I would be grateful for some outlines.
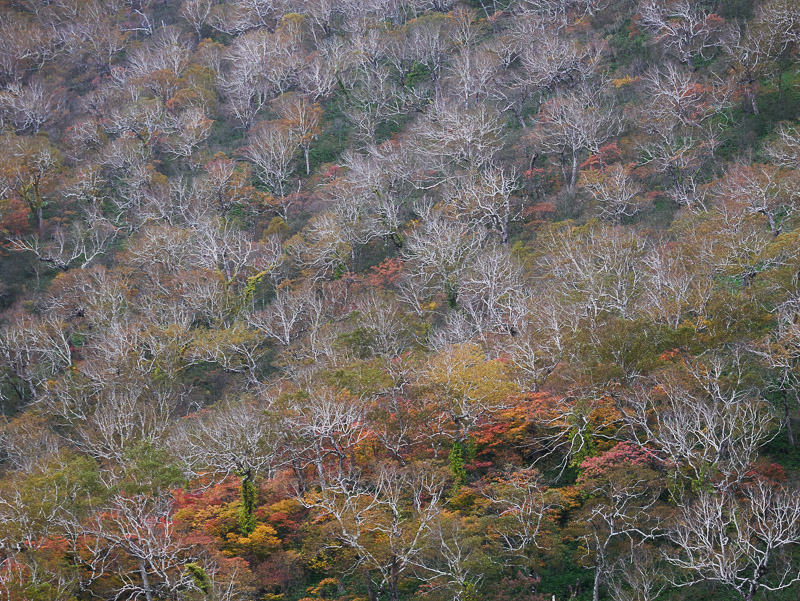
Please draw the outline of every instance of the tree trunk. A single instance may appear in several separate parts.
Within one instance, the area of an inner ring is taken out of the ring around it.
[[[390,587],[391,591],[391,597],[392,601],[399,601],[400,597],[398,587],[399,575],[399,571],[397,567],[397,559],[395,558],[392,563],[391,570]]]
[[[305,493],[307,490],[307,480],[302,468],[299,463],[294,459],[291,463],[292,470],[294,471],[297,481],[297,485],[299,493]]]
[[[592,597],[593,601],[599,601],[599,597],[601,580],[601,566],[596,564],[593,585],[593,592]]]
[[[364,576],[368,595],[369,601],[378,601],[377,595],[374,589],[369,569],[365,567],[364,572]]]
[[[785,389],[781,390],[784,409],[784,422],[786,429],[788,441],[791,447],[793,448],[796,446],[791,423],[789,406],[787,393]]]
[[[746,96],[750,103],[752,111],[754,115],[758,115],[759,111],[756,96],[756,89],[757,81],[755,77],[751,76],[752,77],[747,78],[746,91]]]
[[[310,158],[309,160],[310,149],[308,146],[304,146],[303,150],[304,150],[305,161],[306,169],[306,175],[310,175]]]
[[[749,587],[744,599],[747,601],[753,601],[755,594],[759,588],[759,582],[766,570],[766,565],[769,558],[768,552],[762,559],[755,571],[752,578],[749,583]]]
[[[142,581],[142,586],[145,592],[146,601],[153,601],[153,594],[144,560],[139,559],[139,570]]]
[[[571,196],[574,196],[576,187],[579,163],[578,162],[578,154],[577,150],[573,150],[572,159],[572,165],[570,181],[569,188]]]
[[[528,129],[528,125],[522,116],[521,111],[515,107],[512,107],[512,111],[523,129]]]
[[[509,233],[511,217],[511,212],[510,199],[506,199],[503,206],[503,210],[496,222],[497,227],[500,229],[501,239],[504,246],[508,249],[509,241]]]

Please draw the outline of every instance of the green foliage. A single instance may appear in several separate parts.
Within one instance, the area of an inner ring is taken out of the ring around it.
[[[241,304],[246,307],[253,302],[257,289],[262,282],[265,276],[269,274],[271,270],[264,270],[256,274],[247,278],[245,286],[242,291],[241,296]]]
[[[16,498],[18,512],[14,520],[8,520],[0,525],[0,538],[26,546],[32,537],[44,536],[52,526],[52,519],[66,518],[70,515],[82,517],[101,504],[113,492],[102,479],[97,463],[89,457],[63,452],[33,471],[13,473],[0,480],[0,497],[7,499]]]
[[[587,340],[584,346],[587,364],[591,364],[593,358],[597,362],[592,369],[595,377],[598,381],[606,381],[631,378],[634,374],[647,373],[659,363],[659,357],[664,351],[674,347],[674,334],[669,328],[644,320],[634,320],[612,317],[591,335],[591,340]]]
[[[759,114],[754,114],[748,106],[742,105],[735,106],[732,110],[729,118],[731,123],[723,132],[723,140],[719,152],[720,156],[726,159],[733,159],[746,150],[757,148],[764,139],[771,134],[778,123],[795,119],[800,115],[800,90],[796,86],[782,91],[767,91],[755,97],[759,108]]]
[[[184,566],[191,577],[196,587],[202,592],[206,594],[210,592],[212,588],[212,581],[205,569],[197,563],[191,562]]]
[[[178,463],[174,460],[166,449],[156,446],[152,441],[142,440],[129,447],[125,453],[126,460],[125,477],[121,486],[128,494],[159,494],[183,485],[186,481],[183,471]]]
[[[739,19],[744,20],[751,18],[753,13],[754,3],[750,0],[721,0],[716,3],[715,10],[719,15],[727,20]]]
[[[445,293],[447,304],[450,309],[456,309],[458,306],[458,295],[457,288],[452,282],[448,280],[445,284]]]
[[[347,148],[350,134],[350,129],[340,106],[341,99],[337,98],[325,105],[324,120],[325,127],[310,149],[309,160],[312,172],[317,170],[323,165],[334,163],[345,149]]]
[[[415,62],[410,69],[405,79],[405,85],[412,88],[422,82],[430,79],[431,74],[430,69],[425,63]]]
[[[775,462],[791,472],[797,472],[800,468],[800,446],[790,446],[787,434],[785,430],[781,430],[763,449],[765,455],[769,457]]]
[[[613,64],[617,71],[621,74],[624,69],[630,68],[632,64],[637,63],[641,64],[650,60],[651,54],[651,48],[648,43],[649,39],[649,35],[642,33],[634,33],[630,21],[627,21],[621,29],[609,39],[610,45],[613,50]]]
[[[265,236],[268,236],[276,234],[282,237],[286,237],[289,233],[289,228],[287,224],[283,218],[279,216],[276,216],[272,218],[264,232]]]
[[[448,458],[450,471],[453,481],[454,490],[457,490],[467,482],[467,475],[465,467],[465,449],[463,443],[459,441],[455,441],[452,446]]]
[[[329,384],[336,388],[364,398],[379,394],[391,386],[391,379],[384,369],[379,359],[373,360],[356,362],[339,369],[323,374],[323,379]]]
[[[32,256],[26,253],[4,253],[0,248],[0,272],[2,276],[0,280],[0,310],[5,310],[11,307],[14,303],[25,291],[28,286],[36,283],[31,281],[33,273]]]
[[[592,597],[592,584],[593,574],[578,564],[575,559],[580,553],[577,542],[569,541],[557,546],[548,552],[548,570],[542,574],[542,578],[536,590],[545,595],[554,595],[558,599],[575,599],[579,601],[589,601]]]
[[[597,452],[597,448],[595,440],[589,436],[584,430],[576,428],[571,428],[567,434],[567,438],[570,442],[571,447],[577,447],[578,451],[573,455],[569,462],[568,466],[577,469],[586,458],[596,456]]]
[[[256,518],[254,514],[257,503],[257,489],[250,476],[243,476],[240,489],[240,499],[241,503],[239,511],[238,522],[240,533],[244,536],[248,536],[255,531],[257,524]]]
[[[357,357],[361,359],[365,359],[371,356],[373,347],[375,343],[375,333],[372,329],[365,327],[357,327],[349,332],[338,334],[338,341],[340,344],[354,352]]]

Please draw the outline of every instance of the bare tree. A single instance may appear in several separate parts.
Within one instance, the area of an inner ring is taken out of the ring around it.
[[[272,400],[262,403],[249,399],[236,402],[226,401],[188,417],[181,423],[172,441],[175,450],[192,474],[209,474],[216,480],[222,480],[232,475],[238,476],[245,482],[253,482],[259,475],[273,475],[280,462],[280,447],[284,434],[271,407]]]
[[[191,364],[201,364],[208,363],[217,364],[220,368],[229,373],[243,375],[248,387],[257,387],[260,383],[261,361],[266,351],[262,344],[262,338],[259,333],[248,328],[246,323],[239,321],[235,321],[227,327],[221,326],[199,330],[195,332],[190,345],[186,350],[185,357]]]
[[[587,190],[598,206],[598,213],[600,218],[611,223],[619,223],[625,217],[633,217],[649,204],[647,197],[643,195],[644,189],[638,181],[633,176],[631,167],[619,163],[612,166],[599,169],[592,169],[584,171],[580,176],[579,184],[583,189]]]
[[[10,247],[14,250],[20,252],[32,252],[38,260],[60,271],[66,271],[79,262],[82,268],[86,268],[97,258],[103,255],[119,233],[120,229],[103,217],[95,214],[90,216],[87,224],[80,221],[74,221],[69,228],[56,227],[50,240],[42,240],[36,236],[26,239],[15,239],[10,242]]]
[[[160,70],[166,70],[179,77],[188,65],[188,60],[191,50],[190,45],[181,39],[179,27],[160,27],[154,35],[146,39],[145,43],[129,52],[126,56],[131,77],[143,77]]]
[[[348,68],[349,64],[352,60],[349,49],[338,36],[320,41],[317,45],[317,50],[309,55],[305,60],[298,73],[298,85],[301,90],[314,101],[324,98],[328,98],[333,92],[344,71]]]
[[[125,381],[100,382],[96,380],[86,387],[58,390],[59,398],[45,404],[54,408],[54,413],[72,426],[71,439],[77,448],[99,460],[113,461],[117,465],[125,466],[129,459],[131,450],[140,442],[157,446],[164,441],[169,422],[177,406],[183,399],[182,390],[168,386],[146,385],[134,378]]]
[[[467,270],[458,280],[458,305],[477,327],[480,332],[496,332],[507,333],[513,336],[517,333],[529,308],[525,301],[526,295],[521,267],[503,247],[487,247],[478,254]]]
[[[292,162],[295,153],[300,146],[298,139],[294,131],[285,123],[271,121],[258,123],[249,133],[247,146],[241,149],[242,156],[254,165],[257,177],[279,200],[281,204],[282,217],[286,220],[288,206],[284,200],[288,193],[287,184],[292,171]]]
[[[315,294],[313,287],[309,286],[298,289],[292,289],[288,286],[282,286],[277,289],[275,297],[267,308],[261,311],[251,313],[248,319],[251,324],[269,338],[282,345],[287,347],[303,333],[306,325],[308,306],[312,300],[308,297]]]
[[[418,577],[433,590],[442,590],[455,601],[468,601],[474,597],[485,577],[485,568],[481,564],[482,552],[464,521],[458,514],[442,513],[439,518],[427,526],[426,549],[428,551],[415,560]]]
[[[223,218],[215,218],[197,224],[194,243],[191,248],[194,253],[197,264],[218,274],[226,287],[237,287],[242,285],[243,280],[254,282],[275,270],[279,265],[281,252],[279,239],[273,237],[257,242],[252,241],[250,235],[237,227],[230,221]]]
[[[623,465],[612,466],[606,474],[597,474],[588,468],[579,479],[579,487],[589,495],[581,513],[584,521],[580,524],[578,538],[584,542],[587,554],[593,556],[592,561],[594,570],[593,601],[599,601],[601,588],[613,569],[615,550],[617,545],[634,549],[643,542],[654,537],[658,529],[658,515],[654,508],[662,491],[659,481],[661,476],[648,465]]]
[[[353,223],[344,223],[341,216],[332,211],[327,211],[313,216],[302,232],[287,242],[286,252],[292,259],[316,281],[342,272],[352,260],[354,251]]]
[[[186,159],[192,168],[196,168],[197,164],[191,159],[195,152],[210,137],[213,121],[209,119],[202,108],[196,107],[186,109],[175,115],[171,115],[166,121],[164,130],[167,134],[160,142],[165,152],[179,159]]]
[[[547,488],[538,472],[533,469],[520,469],[499,478],[482,492],[498,513],[491,531],[501,539],[504,549],[517,560],[526,559],[529,569],[533,551],[543,546],[541,539],[547,527],[549,514],[559,507],[560,500],[558,492]]]
[[[782,231],[782,221],[793,214],[797,200],[795,192],[794,173],[782,171],[769,164],[732,165],[723,178],[717,183],[713,192],[714,198],[719,200],[718,206],[722,206],[726,212],[734,212],[738,210],[743,213],[751,215],[763,215],[767,220],[770,231],[777,237]]]
[[[776,435],[770,407],[740,380],[744,362],[740,352],[733,355],[735,362],[731,366],[718,357],[688,363],[688,381],[683,381],[676,374],[664,373],[657,378],[658,391],[640,390],[629,400],[627,419],[642,443],[651,443],[670,460],[675,469],[681,471],[695,481],[722,489],[734,486],[745,477],[761,446]],[[734,370],[729,377],[725,371],[729,369]]]
[[[785,551],[800,543],[800,498],[795,491],[785,486],[759,479],[742,486],[741,496],[729,491],[703,492],[695,499],[684,502],[674,526],[669,531],[667,535],[676,548],[667,558],[670,563],[688,573],[687,579],[675,581],[680,587],[700,581],[715,581],[730,587],[745,601],[752,601],[759,591],[778,591],[789,587],[800,580],[800,571]]]
[[[458,295],[458,285],[461,275],[480,252],[481,244],[485,237],[485,232],[476,229],[463,222],[448,218],[444,212],[421,207],[425,218],[418,228],[409,235],[403,250],[403,256],[408,262],[407,277],[415,289],[413,293],[417,297],[422,289],[444,292],[450,304],[455,305]]]
[[[517,326],[517,331],[513,337],[505,338],[496,353],[507,355],[512,365],[514,376],[521,390],[537,392],[563,359],[568,359],[566,343],[567,339],[576,332],[581,320],[580,315],[571,304],[561,302],[552,288],[545,287],[539,294],[531,294],[527,310]]]
[[[23,414],[18,417],[0,425],[0,446],[3,456],[3,463],[12,470],[30,473],[38,469],[44,469],[54,458],[60,450],[60,438],[50,429],[44,418]]]
[[[105,511],[96,515],[78,534],[79,539],[88,539],[87,551],[91,554],[105,555],[110,554],[111,569],[118,578],[117,595],[135,599],[142,598],[151,601],[163,595],[175,595],[178,591],[195,589],[195,582],[185,565],[195,558],[190,545],[182,541],[175,528],[170,498],[163,496],[152,498],[143,495],[125,496],[120,494],[113,497]]]
[[[184,0],[181,5],[180,10],[181,15],[193,28],[197,36],[198,44],[202,39],[202,29],[207,22],[211,13],[213,6],[212,0]]]
[[[355,127],[359,138],[363,145],[375,144],[378,127],[383,123],[390,123],[403,113],[404,102],[402,89],[397,86],[394,75],[388,67],[380,64],[373,65],[362,61],[361,66],[356,72],[356,77],[353,83],[353,88],[349,96],[350,104],[347,114],[348,118]]]
[[[521,117],[521,110],[526,100],[537,94],[541,99],[550,94],[589,84],[596,74],[603,52],[603,45],[593,40],[584,45],[547,25],[537,18],[521,18],[512,23],[509,34],[510,50],[519,56],[520,69],[513,74],[511,89],[518,103],[513,110],[523,126],[527,127],[527,123]],[[530,44],[532,38],[536,43]]]
[[[320,124],[322,116],[322,109],[319,104],[311,102],[305,98],[293,93],[281,95],[274,103],[274,108],[281,120],[294,134],[298,146],[303,150],[305,161],[306,175],[310,174],[309,156],[311,144],[318,136],[320,132]]]
[[[559,228],[551,230],[541,237],[547,250],[538,261],[541,280],[553,282],[553,290],[571,303],[579,314],[594,320],[604,313],[611,313],[627,316],[632,314],[637,300],[645,288],[646,275],[640,267],[646,248],[645,241],[618,228],[599,225],[595,222],[580,229]]]
[[[0,365],[4,370],[3,377],[10,386],[21,405],[39,398],[42,388],[50,378],[68,368],[72,363],[72,348],[69,340],[70,336],[64,324],[52,319],[36,321],[21,315],[11,320],[0,332]]]
[[[258,29],[239,35],[225,54],[218,83],[221,94],[225,100],[225,106],[228,113],[237,120],[242,128],[249,129],[253,125],[256,115],[272,96],[285,92],[299,67],[295,56],[298,32],[288,32],[289,39],[265,29]]]
[[[42,83],[36,79],[25,86],[17,82],[12,83],[0,93],[0,114],[3,120],[8,120],[19,134],[28,130],[35,134],[59,111],[63,102],[58,90],[54,92],[46,90]]]
[[[782,88],[780,69],[777,62],[790,46],[800,40],[800,20],[797,14],[797,8],[792,0],[771,0],[760,4],[756,10],[754,18],[748,23],[738,23],[729,29],[724,41],[725,48],[732,57],[732,74],[736,83],[741,87],[754,115],[759,113],[757,98],[759,82],[764,76],[778,75],[778,88]]]
[[[61,166],[60,154],[46,139],[39,136],[31,137],[7,134],[0,142],[0,199],[14,194],[27,207],[36,225],[38,234],[43,234],[44,226],[44,211],[55,177]]]
[[[335,541],[328,544],[329,548],[346,547],[356,555],[350,571],[363,571],[370,600],[376,601],[387,588],[390,600],[400,600],[400,578],[415,565],[427,542],[427,530],[440,513],[444,482],[434,474],[426,474],[417,466],[402,468],[390,465],[380,465],[371,476],[356,475],[324,483],[320,491],[299,497],[301,504],[317,511],[332,521],[331,533]],[[381,540],[381,546],[375,545],[374,540]]]
[[[712,13],[706,11],[704,7],[688,0],[643,0],[639,6],[639,19],[643,26],[655,36],[656,42],[662,46],[667,54],[680,62],[687,63],[691,68],[693,55],[703,55],[718,45],[722,30],[722,20]]]
[[[533,142],[541,153],[557,156],[560,161],[565,183],[570,194],[574,194],[578,180],[581,154],[586,151],[596,153],[604,142],[619,131],[620,121],[612,107],[603,103],[600,94],[575,93],[556,97],[544,104],[540,110],[539,122],[532,135]]]
[[[469,217],[477,227],[488,228],[499,236],[503,245],[508,247],[511,223],[521,218],[522,207],[515,195],[520,186],[515,169],[509,171],[490,165],[480,172],[455,179],[447,195],[458,211]]]
[[[677,245],[670,241],[663,241],[649,249],[644,259],[648,274],[647,279],[648,284],[645,288],[638,309],[645,315],[676,328],[685,320],[702,320],[707,313],[706,308],[711,299],[714,285],[713,272],[715,268],[712,250],[708,247],[714,243],[700,236],[685,239],[685,245]],[[690,256],[685,248],[693,248],[694,254]]]
[[[609,593],[614,601],[655,601],[668,587],[668,583],[664,561],[656,555],[656,551],[645,546],[636,546],[628,558],[624,556],[617,561],[607,582]]]
[[[456,169],[477,170],[491,162],[501,146],[500,136],[502,125],[497,114],[484,103],[471,108],[463,108],[453,103],[437,100],[423,119],[418,122],[415,132],[415,146],[425,157],[429,157],[432,162],[431,167],[438,169],[439,177],[446,178]]]
[[[766,146],[765,151],[773,163],[779,166],[795,169],[800,165],[800,132],[796,126],[791,124],[783,123],[778,126],[776,139]]]

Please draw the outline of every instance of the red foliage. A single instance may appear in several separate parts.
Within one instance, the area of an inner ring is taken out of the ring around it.
[[[517,574],[514,578],[504,577],[493,595],[485,598],[495,601],[550,601],[551,596],[544,594],[536,593],[535,590],[541,580],[536,577]]]
[[[380,264],[371,268],[371,272],[365,278],[363,283],[367,286],[385,288],[395,285],[399,279],[403,268],[403,261],[399,258],[388,258],[383,260]]]
[[[331,181],[337,178],[341,169],[341,167],[337,165],[331,165],[325,172],[321,174],[322,179],[325,180]]]
[[[283,594],[292,586],[302,582],[303,571],[297,555],[291,552],[277,551],[271,555],[268,559],[253,566],[252,571],[260,587],[268,590],[273,594]]]
[[[652,451],[625,441],[619,443],[609,450],[596,457],[588,457],[580,464],[581,474],[578,479],[579,484],[591,479],[605,477],[609,471],[621,468],[644,467],[651,467],[660,461]]]
[[[754,481],[761,481],[774,484],[778,484],[786,481],[786,473],[784,468],[780,465],[776,463],[768,463],[765,461],[758,461],[752,465],[751,469],[747,472],[746,476]]]
[[[13,238],[22,236],[30,231],[29,210],[22,201],[14,197],[6,199],[0,199],[0,240],[4,241],[8,238]]]
[[[524,212],[525,216],[542,216],[546,214],[556,213],[556,208],[554,202],[540,202],[526,208]]]
[[[600,147],[598,153],[590,155],[589,157],[585,162],[581,164],[581,169],[594,168],[598,168],[609,165],[617,161],[622,157],[616,141]]]

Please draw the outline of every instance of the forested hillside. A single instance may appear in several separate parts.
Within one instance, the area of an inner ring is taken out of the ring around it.
[[[713,601],[794,601],[800,591],[800,0],[0,0],[0,599],[10,601]]]

